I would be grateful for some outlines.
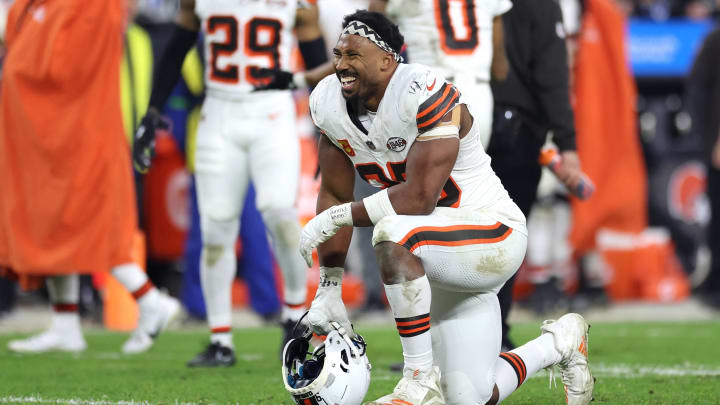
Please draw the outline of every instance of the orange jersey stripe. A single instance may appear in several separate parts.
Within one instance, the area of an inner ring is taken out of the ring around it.
[[[522,373],[522,369],[518,361],[518,360],[511,356],[510,357],[510,353],[501,353],[500,356],[504,359],[508,361],[514,369],[517,375],[518,381],[518,386],[519,386],[524,382],[524,378]]]
[[[399,330],[400,335],[410,334],[416,332],[422,331],[430,329],[430,325],[426,325],[418,328],[407,330]]]
[[[466,245],[496,243],[505,239],[512,233],[512,229],[497,221],[495,225],[460,225],[444,227],[420,227],[412,230],[398,243],[413,252],[417,247],[424,245],[453,246],[462,246]],[[506,228],[503,233],[502,228]],[[482,234],[487,232],[487,236]]]
[[[514,353],[507,353],[510,355],[514,358],[516,359],[520,366],[521,367],[522,379],[523,383],[526,378],[526,367],[523,360],[516,354]]]
[[[408,241],[412,236],[418,233],[427,231],[434,232],[448,232],[462,230],[487,230],[496,229],[503,225],[499,222],[494,223],[496,224],[490,225],[462,225],[444,226],[440,227],[436,226],[427,226],[415,228],[410,231],[398,244],[402,245]]]
[[[459,94],[455,90],[452,97],[446,107],[439,112],[429,120],[419,125],[418,124],[418,129],[433,125],[439,121],[453,104],[454,100],[458,98]]]
[[[427,322],[430,322],[430,318],[428,315],[428,317],[417,320],[404,322],[396,322],[397,327],[398,326],[410,326],[419,324]]]
[[[424,110],[420,112],[416,115],[416,119],[422,118],[423,117],[431,112],[436,107],[442,103],[447,97],[448,93],[452,90],[452,86],[447,86],[441,97],[431,105]]]
[[[148,281],[139,288],[133,292],[132,293],[133,298],[136,300],[140,299],[143,296],[149,291],[153,288],[153,286],[152,282],[148,280]]]
[[[501,241],[507,238],[511,234],[512,230],[510,227],[507,232],[504,234],[502,236],[490,239],[473,239],[457,241],[440,241],[430,240],[420,241],[415,244],[411,246],[410,251],[414,251],[417,247],[425,245],[448,246],[462,246],[476,244],[481,244],[496,243]]]

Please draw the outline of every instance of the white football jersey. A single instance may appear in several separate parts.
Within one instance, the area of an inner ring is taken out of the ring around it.
[[[299,0],[196,0],[195,11],[201,20],[205,49],[205,81],[209,93],[215,95],[235,97],[251,93],[255,85],[263,83],[263,77],[256,72],[260,68],[276,68],[289,71],[292,50],[295,40],[293,32]]]
[[[511,0],[389,0],[387,7],[388,14],[398,25],[407,45],[408,62],[423,64],[437,68],[445,75],[462,74],[473,75],[484,81],[489,81],[493,47],[493,37],[492,22],[495,17],[508,11],[512,6]]]
[[[327,51],[328,60],[332,61],[334,57],[332,50],[335,46],[339,38],[342,31],[342,22],[345,15],[351,14],[360,9],[367,9],[369,4],[369,0],[318,0],[317,4],[319,12],[319,24],[321,28]]]
[[[310,97],[311,114],[314,122],[333,144],[343,151],[351,161],[361,177],[375,187],[386,188],[404,181],[407,155],[419,134],[434,127],[451,107],[464,102],[461,92],[430,67],[418,64],[400,64],[389,82],[374,118],[366,128],[342,96],[340,82],[335,75],[328,76],[317,85]],[[524,216],[511,199],[490,166],[490,159],[480,144],[478,126],[476,121],[466,136],[460,140],[459,152],[450,176],[444,187],[437,206],[466,208],[498,215],[498,220],[526,234]]]

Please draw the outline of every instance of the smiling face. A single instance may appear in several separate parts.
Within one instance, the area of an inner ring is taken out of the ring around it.
[[[348,100],[360,100],[367,104],[375,104],[371,100],[375,99],[379,101],[393,71],[395,62],[393,56],[381,49],[369,40],[360,36],[344,34],[340,37],[333,51],[336,75],[341,83],[343,97]]]

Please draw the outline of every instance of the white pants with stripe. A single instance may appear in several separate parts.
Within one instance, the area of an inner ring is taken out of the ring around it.
[[[524,259],[528,236],[497,221],[495,216],[472,210],[438,207],[432,214],[425,216],[399,216],[386,217],[374,226],[373,245],[383,242],[392,242],[404,246],[421,260],[432,288],[431,323],[434,363],[440,367],[447,404],[485,404],[492,394],[495,379],[494,371],[501,344],[500,309],[496,294],[503,285],[517,270]]]

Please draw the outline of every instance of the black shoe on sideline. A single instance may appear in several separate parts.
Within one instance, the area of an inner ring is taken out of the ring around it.
[[[197,355],[187,363],[187,367],[228,367],[234,365],[236,361],[234,350],[231,348],[223,346],[215,342],[209,344],[205,350]]]

